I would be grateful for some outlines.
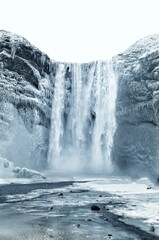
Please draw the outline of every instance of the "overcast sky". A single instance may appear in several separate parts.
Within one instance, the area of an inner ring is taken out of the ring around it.
[[[14,32],[26,38],[33,44],[49,55],[52,59],[60,61],[85,62],[100,59],[106,59],[124,50],[137,40],[147,35],[155,33],[159,33],[159,0],[0,0],[0,29],[2,29]]]

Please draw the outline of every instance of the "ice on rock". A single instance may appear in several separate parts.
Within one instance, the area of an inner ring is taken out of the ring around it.
[[[38,172],[39,171],[31,170],[26,168],[22,168],[16,167],[13,169],[14,176],[17,178],[28,178],[41,179],[45,179],[45,176]]]
[[[46,54],[44,54],[38,49],[32,45],[25,39],[15,34],[2,30],[0,33],[0,61],[1,65],[0,72],[0,129],[1,132],[0,137],[0,148],[1,156],[9,160],[13,161],[15,165],[22,167],[39,169],[47,165],[46,157],[48,149],[49,129],[49,125],[51,110],[52,87],[51,85],[49,67],[51,61]],[[41,64],[40,58],[43,59]]]
[[[1,158],[0,156],[0,166],[6,168],[13,168],[13,163],[4,158]]]
[[[3,158],[0,157],[0,178],[28,178],[45,179],[44,175],[43,175],[37,171],[28,169],[26,168],[15,167],[13,162],[8,161],[7,159]]]
[[[155,183],[158,182],[159,168],[158,159],[159,153],[158,149],[159,143],[159,133],[158,129],[159,119],[159,98],[158,92],[159,76],[158,72],[159,62],[159,34],[155,34],[146,37],[138,41],[125,51],[124,54],[117,55],[113,60],[118,79],[118,90],[116,102],[116,120],[117,126],[114,139],[113,148],[113,162],[118,166],[118,170],[127,175],[135,177],[147,176],[152,179]]]
[[[42,54],[41,58],[41,62],[43,66],[44,64],[46,59],[46,55]]]

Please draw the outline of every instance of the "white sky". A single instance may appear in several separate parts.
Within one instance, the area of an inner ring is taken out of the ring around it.
[[[147,35],[155,33],[159,33],[159,0],[0,0],[0,29],[2,29],[14,32],[26,38],[33,44],[41,50],[45,52],[53,59],[59,61],[85,62],[100,59],[106,59],[124,50],[137,40]]]

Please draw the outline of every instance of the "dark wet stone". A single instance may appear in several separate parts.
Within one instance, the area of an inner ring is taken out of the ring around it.
[[[155,228],[152,224],[150,227],[150,231],[153,232],[155,232]]]
[[[80,228],[80,224],[77,224],[77,228]]]
[[[52,238],[53,238],[53,235],[49,234],[49,237]]]
[[[95,120],[96,116],[96,113],[93,111],[92,110],[91,115],[92,120]]]
[[[59,193],[58,196],[63,196],[63,193]]]
[[[89,222],[93,220],[91,219],[87,219],[88,222],[89,220]]]
[[[92,205],[91,208],[92,211],[100,211],[100,207],[99,207],[96,205]]]

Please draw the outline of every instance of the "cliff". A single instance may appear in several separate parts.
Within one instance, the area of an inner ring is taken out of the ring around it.
[[[114,138],[113,156],[113,160],[117,165],[121,171],[131,175],[135,177],[148,175],[156,181],[158,181],[159,165],[159,127],[158,129],[159,121],[159,82],[159,34],[148,36],[138,41],[123,53],[115,57],[114,58],[114,67],[117,75],[118,85],[116,104],[116,119],[117,127]]]
[[[50,117],[51,106],[50,97],[52,93],[52,87],[50,83],[50,71],[52,63],[48,56],[32,45],[25,39],[17,35],[2,30],[0,33],[0,133],[0,155],[16,163],[21,166],[25,165],[36,168],[41,165],[45,165],[43,159],[46,158],[47,152],[47,148],[49,137],[49,133],[48,129],[50,124]]]

